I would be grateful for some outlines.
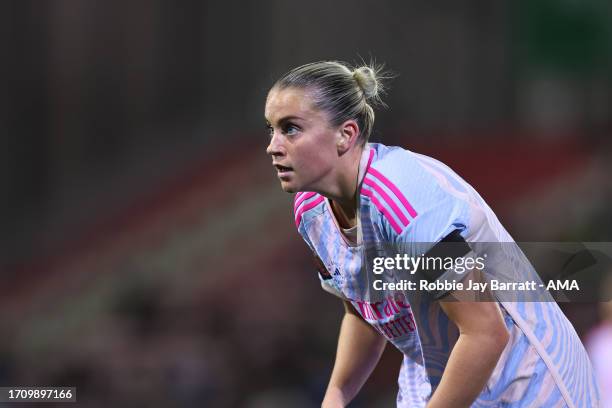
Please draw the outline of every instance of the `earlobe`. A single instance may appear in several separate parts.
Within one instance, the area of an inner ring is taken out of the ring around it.
[[[341,128],[338,132],[336,140],[336,143],[339,155],[341,155],[345,153],[349,150],[350,146],[350,137],[345,133],[343,128]]]
[[[359,128],[357,124],[354,120],[349,120],[342,125],[339,130],[337,138],[337,143],[338,153],[341,155],[347,152],[355,143],[358,137],[359,133]]]

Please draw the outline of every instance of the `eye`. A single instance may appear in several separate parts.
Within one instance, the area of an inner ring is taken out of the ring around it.
[[[297,126],[293,124],[287,124],[283,129],[283,131],[285,134],[290,136],[293,135],[297,134],[301,129]]]

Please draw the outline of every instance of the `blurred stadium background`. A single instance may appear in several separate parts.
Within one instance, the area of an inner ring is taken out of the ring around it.
[[[276,407],[312,407],[319,403],[331,369],[342,306],[320,289],[307,252],[292,223],[292,197],[281,192],[267,156],[263,109],[267,88],[287,69],[312,60],[337,59],[353,62],[375,58],[397,74],[385,99],[391,108],[378,112],[374,141],[400,145],[443,160],[476,187],[518,241],[612,241],[612,3],[606,0],[562,0],[395,2],[312,1],[308,3],[264,0],[258,2],[146,1],[113,2],[53,0],[0,2],[2,96],[0,123],[5,147],[0,150],[2,197],[0,204],[0,385],[76,385],[79,406],[90,407]],[[353,407],[393,406],[399,355],[389,350]],[[606,333],[606,321],[595,303],[561,305],[584,340],[592,333]]]

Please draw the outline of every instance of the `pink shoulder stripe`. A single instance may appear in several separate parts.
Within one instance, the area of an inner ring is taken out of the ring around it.
[[[294,199],[294,203],[298,201],[297,200],[305,193],[303,192],[298,192],[297,194],[296,192]]]
[[[365,184],[369,186],[380,195],[383,199],[389,206],[405,227],[409,222],[407,218],[400,209],[392,198],[378,185],[377,185],[375,181],[367,177],[363,179]]]
[[[315,207],[325,200],[323,196],[317,196],[319,197],[305,205],[297,212],[295,221],[296,223],[296,227],[299,227],[300,224],[302,219],[303,214],[307,211]],[[313,193],[313,195],[315,194],[317,193]]]
[[[314,192],[307,192],[309,193],[302,194],[300,197],[296,199],[294,207],[294,212],[298,212],[297,211],[299,207],[304,201],[309,199],[316,195],[316,193]]]
[[[388,212],[388,211],[378,200],[374,195],[372,191],[367,189],[361,189],[361,193],[366,196],[369,197],[372,202],[376,207],[385,217],[389,222],[392,227],[397,234],[401,233],[402,229]]]
[[[382,174],[374,168],[370,168],[367,172],[373,175],[377,178],[388,188],[392,191],[401,202],[408,212],[411,217],[414,218],[418,215],[417,213],[402,193],[397,187]]]

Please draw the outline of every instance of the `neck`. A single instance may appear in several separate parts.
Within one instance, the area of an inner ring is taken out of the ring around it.
[[[336,175],[336,181],[333,190],[322,194],[330,199],[334,213],[341,227],[345,228],[349,228],[356,225],[356,196],[357,192],[359,168],[363,149],[359,148],[351,152],[347,152],[346,157],[341,158],[342,162]]]
[[[344,206],[337,202],[332,200],[331,205],[332,209],[340,227],[347,229],[352,227],[356,225],[357,221],[356,216],[356,207],[354,204],[349,206]]]

